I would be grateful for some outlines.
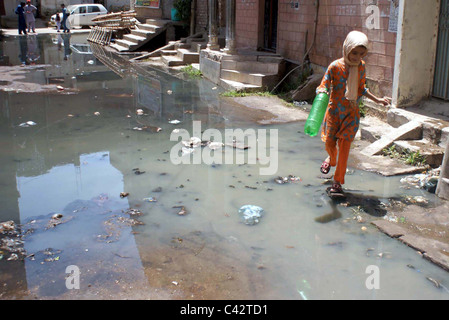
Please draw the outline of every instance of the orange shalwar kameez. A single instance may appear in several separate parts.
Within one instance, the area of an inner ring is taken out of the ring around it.
[[[331,62],[324,76],[320,85],[315,92],[325,92],[330,95],[329,100],[329,104],[323,122],[321,137],[322,141],[325,142],[325,148],[330,158],[330,166],[336,166],[336,170],[334,176],[334,181],[343,184],[346,171],[350,148],[351,144],[354,139],[359,127],[360,117],[358,102],[362,96],[367,92],[365,85],[366,81],[365,72],[365,63],[362,59],[358,67],[359,78],[358,95],[357,101],[353,101],[347,100],[345,96],[347,79],[349,74],[349,68],[345,63],[343,58]]]

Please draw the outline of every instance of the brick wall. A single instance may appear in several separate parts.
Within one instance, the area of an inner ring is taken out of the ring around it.
[[[390,8],[390,0],[379,0],[375,1],[361,0],[321,0],[319,9],[317,30],[315,43],[310,55],[311,63],[326,67],[334,60],[342,57],[342,45],[347,34],[353,30],[363,31],[370,40],[369,55],[365,58],[367,65],[367,72],[368,84],[373,92],[384,95],[391,95],[393,76],[396,37],[396,33],[388,31]],[[278,45],[278,53],[292,60],[301,61],[305,51],[305,43],[306,31],[308,31],[307,48],[311,45],[313,38],[314,23],[316,11],[315,0],[299,0],[299,8],[292,8],[290,1],[280,0],[279,4]],[[372,10],[366,13],[367,6],[377,2],[380,16],[378,29],[368,29],[366,23],[371,21]]]
[[[334,60],[342,57],[342,45],[347,34],[354,29],[366,33],[370,41],[370,49],[369,54],[366,58],[367,66],[367,76],[370,88],[375,94],[391,95],[393,75],[396,37],[396,33],[388,31],[390,8],[391,0],[320,0],[316,38],[314,46],[310,54],[311,62],[325,68]],[[278,8],[279,12],[277,29],[278,33],[277,52],[286,58],[298,62],[302,61],[305,50],[310,46],[313,40],[314,23],[316,11],[315,0],[279,0]],[[263,27],[258,27],[258,19],[264,19],[263,14],[259,16],[258,2],[263,6],[264,0],[237,0],[236,27],[237,47],[248,47],[255,50],[258,45],[258,34],[263,31]],[[374,3],[380,10],[380,21],[379,28],[371,30],[367,28],[366,22],[372,13],[366,13],[367,6]],[[298,1],[298,7],[293,5]]]
[[[263,5],[263,1],[259,0],[236,0],[236,46],[239,48],[246,48],[256,50],[258,45],[258,32],[261,30],[258,30],[259,12],[259,2]],[[261,31],[263,33],[263,27]],[[260,18],[263,19],[263,16]]]

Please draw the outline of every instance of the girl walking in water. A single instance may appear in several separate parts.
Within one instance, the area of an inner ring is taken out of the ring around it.
[[[345,177],[350,149],[351,144],[358,130],[360,119],[359,106],[358,101],[363,95],[379,104],[388,105],[391,101],[387,97],[379,98],[372,94],[365,86],[366,80],[365,62],[362,59],[368,54],[368,39],[366,35],[358,31],[353,31],[348,34],[343,46],[343,57],[331,63],[328,68],[316,93],[327,93],[329,96],[329,104],[323,122],[321,137],[323,142],[325,142],[325,148],[329,156],[323,162],[320,169],[323,174],[328,174],[331,168],[336,166],[332,187],[330,189],[330,194],[343,194],[342,186]]]

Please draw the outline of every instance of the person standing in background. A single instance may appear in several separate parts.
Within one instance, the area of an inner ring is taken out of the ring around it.
[[[27,4],[24,9],[26,24],[28,29],[28,33],[31,32],[32,29],[33,33],[36,33],[35,28],[35,13],[37,12],[37,8],[33,5],[32,5],[30,0],[27,0]]]
[[[57,32],[60,32],[61,23],[61,19],[60,14],[58,11],[56,14],[55,20]]]
[[[70,32],[70,30],[67,26],[67,19],[70,14],[67,10],[67,9],[64,4],[61,4],[62,12],[62,22],[63,32]]]
[[[24,11],[25,3],[23,2],[21,2],[15,10],[15,12],[18,16],[18,32],[19,36],[23,31],[23,34],[27,35],[26,29],[26,25]]]

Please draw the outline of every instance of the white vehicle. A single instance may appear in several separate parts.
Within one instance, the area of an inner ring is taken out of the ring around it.
[[[100,15],[103,15],[108,13],[107,9],[103,5],[99,4],[78,4],[76,5],[71,5],[67,6],[67,10],[70,14],[68,18],[68,22],[69,26],[88,26],[95,25],[95,22],[92,22],[92,19]],[[56,26],[55,18],[56,20],[56,14],[51,16],[50,23],[52,26]],[[60,17],[62,22],[62,12],[59,12]]]

